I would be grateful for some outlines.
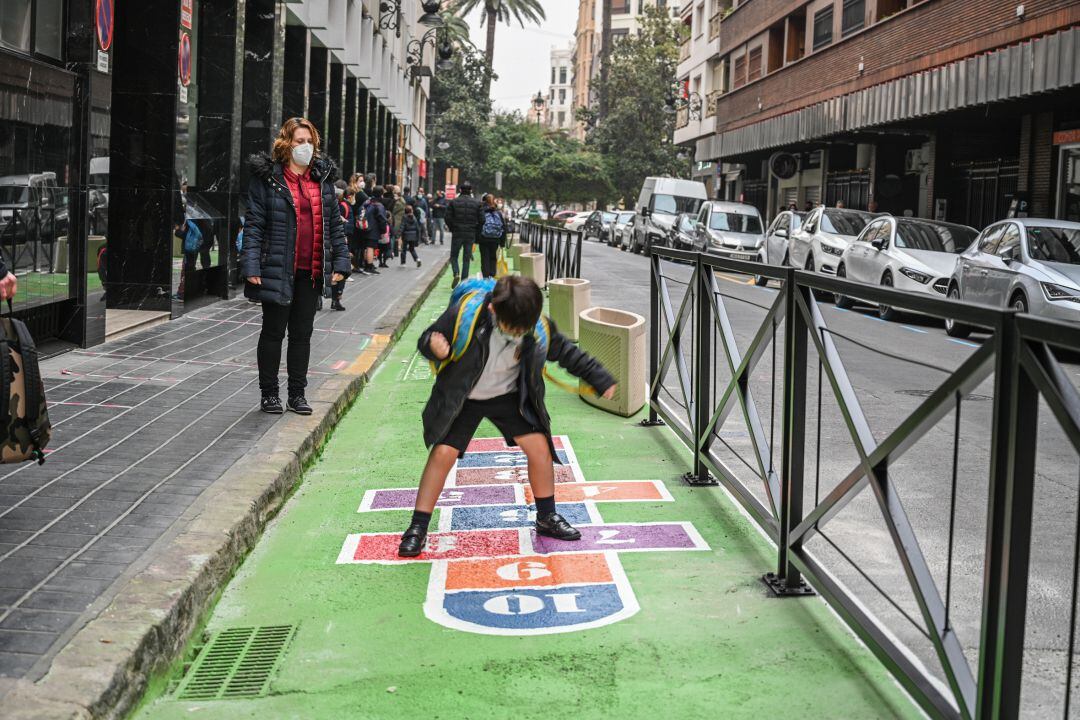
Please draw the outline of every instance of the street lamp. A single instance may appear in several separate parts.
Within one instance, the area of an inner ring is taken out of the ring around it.
[[[450,146],[449,142],[441,141],[437,143],[437,147],[438,149],[443,151],[447,150]]]
[[[424,13],[418,20],[419,24],[429,27],[441,27],[445,25],[443,18],[438,14],[441,7],[441,0],[422,0],[421,5]]]
[[[542,91],[538,90],[537,95],[533,98],[532,103],[536,111],[537,122],[537,126],[541,127],[541,111],[545,103],[545,100]]]
[[[407,56],[406,63],[411,68],[411,72],[414,77],[432,75],[431,70],[422,64],[424,47],[430,43],[433,47],[437,47],[437,52],[439,59],[436,64],[436,69],[445,70],[451,66],[450,60],[453,55],[453,48],[449,41],[445,39],[441,42],[437,42],[438,28],[433,27],[424,34],[421,38],[410,41],[406,49]]]

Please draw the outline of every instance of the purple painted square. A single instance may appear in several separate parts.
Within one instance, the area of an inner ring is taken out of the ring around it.
[[[448,488],[443,491],[437,504],[441,508],[458,506],[515,504],[515,487],[508,485],[500,486],[474,486],[458,488]],[[409,509],[414,506],[417,491],[413,489],[376,490],[370,506],[370,510]]]
[[[609,524],[578,528],[583,536],[579,541],[568,542],[534,535],[533,544],[535,551],[540,554],[557,552],[600,551],[678,550],[695,549],[701,547],[680,523],[669,523],[640,525],[630,523],[626,524]]]

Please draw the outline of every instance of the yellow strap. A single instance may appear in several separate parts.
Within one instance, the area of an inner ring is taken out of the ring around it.
[[[582,394],[594,397],[598,395],[595,389],[590,386],[586,386],[585,390],[581,390],[580,385],[573,385],[557,378],[549,372],[546,366],[543,371],[543,376],[554,385],[563,390],[572,394],[582,395]]]

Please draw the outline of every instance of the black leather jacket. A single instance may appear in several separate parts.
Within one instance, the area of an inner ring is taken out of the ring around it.
[[[523,340],[518,385],[521,413],[526,420],[547,435],[553,458],[558,462],[551,436],[550,419],[546,409],[543,371],[546,361],[557,362],[573,375],[584,380],[601,395],[616,383],[614,377],[595,359],[582,351],[559,332],[549,318],[550,338],[546,356],[531,334]],[[463,356],[443,369],[437,376],[432,393],[423,411],[424,441],[429,448],[444,438],[478,380],[488,359],[490,334],[493,329],[492,313],[482,310],[472,340]],[[447,309],[421,336],[418,343],[419,352],[429,360],[436,360],[430,349],[430,337],[433,332],[439,332],[451,342],[459,306],[455,305]],[[486,308],[490,296],[483,301]]]
[[[464,195],[451,201],[447,209],[446,222],[451,233],[465,239],[478,239],[479,231],[483,221],[482,207],[480,201],[470,195]]]

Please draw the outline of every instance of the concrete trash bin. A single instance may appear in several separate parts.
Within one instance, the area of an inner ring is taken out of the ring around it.
[[[579,340],[579,314],[592,306],[591,299],[591,284],[589,280],[574,278],[559,278],[550,280],[548,284],[550,316],[562,334],[575,341]]]
[[[545,257],[542,253],[522,253],[519,257],[521,275],[530,278],[536,282],[541,288],[545,287],[546,282]]]
[[[531,252],[531,245],[528,243],[514,243],[509,246],[508,256],[511,264],[514,269],[520,269],[520,254]]]
[[[646,403],[646,387],[647,335],[645,318],[637,314],[612,308],[594,307],[582,311],[579,316],[579,347],[594,357],[615,376],[618,386],[612,400],[605,400],[585,392],[588,386],[581,382],[582,397],[585,401],[601,409],[626,417],[634,416]]]

